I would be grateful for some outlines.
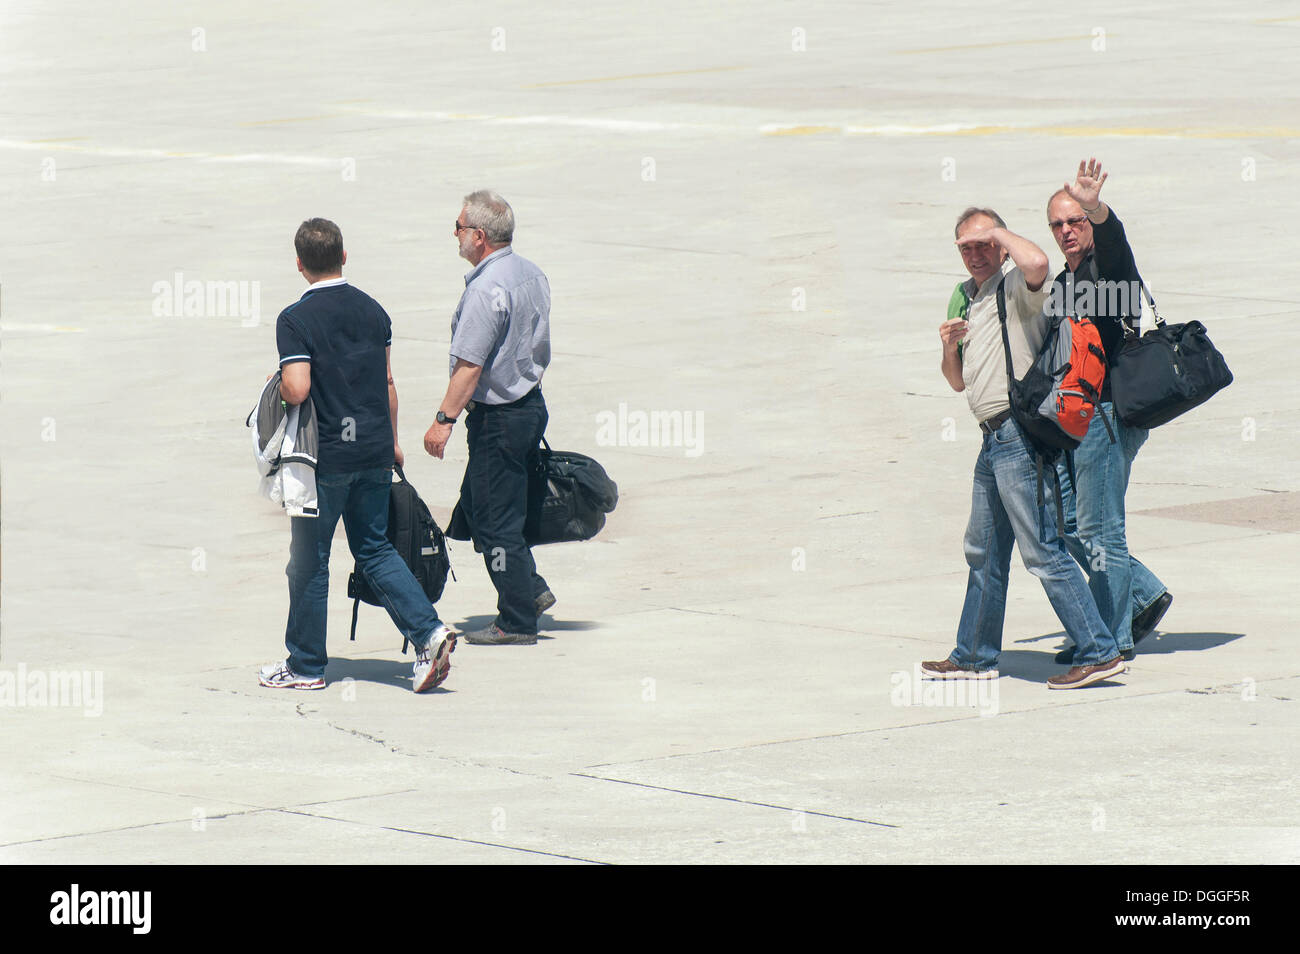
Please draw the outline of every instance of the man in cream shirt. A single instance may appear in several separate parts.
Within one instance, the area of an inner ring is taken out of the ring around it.
[[[965,392],[972,412],[982,431],[982,446],[975,467],[971,514],[963,545],[969,569],[967,589],[953,653],[945,660],[923,662],[922,674],[933,679],[997,679],[1012,543],[1017,544],[1027,569],[1039,579],[1065,631],[1077,647],[1071,670],[1048,680],[1049,689],[1081,688],[1123,673],[1126,668],[1114,640],[1100,616],[1084,578],[1057,531],[1050,494],[1037,504],[1038,476],[1033,451],[1010,412],[1006,366],[997,301],[999,285],[1004,293],[1014,375],[1023,377],[1046,336],[1047,322],[1042,310],[1047,297],[1048,258],[1037,245],[1007,230],[1001,217],[991,209],[968,208],[959,216],[955,232],[958,248],[971,279],[962,286],[968,303],[965,318],[952,318],[941,324],[942,372],[954,391]]]

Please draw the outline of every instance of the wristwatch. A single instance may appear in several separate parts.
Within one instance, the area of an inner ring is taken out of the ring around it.
[[[435,421],[440,424],[454,424],[457,422],[457,418],[453,418],[446,416],[440,409],[436,414]]]

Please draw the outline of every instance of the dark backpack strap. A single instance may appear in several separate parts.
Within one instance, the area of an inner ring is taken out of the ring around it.
[[[1036,494],[1036,501],[1037,507],[1041,509],[1045,501],[1043,475],[1044,459],[1041,453],[1035,452],[1034,455],[1037,483]]]
[[[1034,450],[1034,459],[1036,474],[1036,508],[1041,522],[1041,511],[1045,501],[1043,470],[1045,466],[1050,470],[1055,486],[1055,503],[1058,532],[1061,537],[1065,537],[1065,525],[1062,498],[1062,490],[1059,473],[1052,462],[1047,460],[1042,452]],[[1068,461],[1067,466],[1070,471],[1070,478],[1072,482],[1074,478],[1072,461]]]
[[[1045,464],[1051,469],[1056,489],[1055,500],[1059,533],[1063,538],[1065,534],[1060,478],[1053,461],[1048,460],[1045,454],[1032,443],[1037,479],[1036,502],[1040,514],[1045,501],[1043,471]],[[1008,382],[1008,401],[1013,401],[1015,382],[1007,326],[1007,312],[1005,300],[1004,279],[997,286],[997,303]],[[1073,483],[1073,466],[1071,457],[1066,465],[1070,468],[1070,478]]]
[[[1004,347],[1004,353],[1008,382],[1008,399],[1010,400],[1013,389],[1014,379],[1013,366],[1007,328],[1007,312],[1005,300],[1004,277],[999,282],[996,291],[996,298],[1002,339]]]
[[[358,618],[358,614],[359,606],[361,601],[360,596],[354,596],[354,604],[352,612],[351,629],[350,640],[355,642],[355,636]]]
[[[1040,533],[1042,532],[1041,513],[1045,499],[1044,492],[1043,469],[1043,456],[1036,451],[1033,453],[1036,475],[1036,506],[1035,511],[1040,524]]]
[[[402,465],[395,461],[393,469],[401,483],[409,483],[406,479]],[[401,652],[404,656],[407,653],[409,642],[404,636]],[[406,558],[406,554],[400,554],[405,562]],[[393,534],[393,529],[390,525],[389,534]]]
[[[1066,534],[1062,498],[1062,490],[1059,471],[1053,465],[1051,469],[1055,484],[1055,498],[1058,533],[1063,540]],[[1067,460],[1067,466],[1070,472],[1070,478],[1072,485],[1074,480],[1072,458],[1072,454]]]
[[[1111,444],[1116,443],[1116,435],[1110,421],[1105,413],[1104,409],[1100,403],[1095,403],[1095,412],[1100,416],[1107,431]]]

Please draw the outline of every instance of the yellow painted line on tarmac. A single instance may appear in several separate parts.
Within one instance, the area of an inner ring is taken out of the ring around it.
[[[1015,131],[1016,127],[1001,125],[962,126],[954,124],[920,127],[894,126],[862,126],[852,125],[845,127],[846,133],[853,135],[867,135],[890,136],[906,135],[927,136],[983,136]]]
[[[242,123],[240,125],[246,127],[274,125],[318,121],[327,119],[340,118],[339,114],[330,114],[313,116],[280,118]]]
[[[829,133],[843,133],[846,127],[830,125],[796,125],[794,126],[775,126],[759,128],[762,134],[768,136],[796,136],[817,135]]]
[[[1291,22],[1300,21],[1300,16],[1293,16],[1289,17],[1284,17],[1257,19],[1253,22],[1260,24]]]
[[[727,66],[721,67],[670,71],[623,75],[563,81],[558,81],[528,84],[521,88],[538,88],[575,85],[583,85],[631,80],[714,73],[748,69],[748,66]]]
[[[24,323],[0,322],[0,331],[21,331],[64,332],[81,333],[86,329],[78,327],[55,325],[40,323]]]
[[[38,144],[54,143],[69,142],[86,141],[89,137],[61,137],[57,138],[53,138],[34,140],[29,141]]]
[[[770,124],[759,128],[760,135],[769,136],[803,136],[833,134],[865,136],[979,136],[1017,131],[1015,126],[963,126],[959,124],[945,124],[930,126],[911,126],[895,125],[873,126],[851,124],[839,125],[784,125]]]
[[[1071,36],[1002,41],[928,48],[902,50],[894,51],[896,55],[910,55],[998,48],[1010,46],[1047,44],[1067,41],[1090,40],[1094,38],[1093,34]],[[1107,34],[1108,40],[1115,34]]]

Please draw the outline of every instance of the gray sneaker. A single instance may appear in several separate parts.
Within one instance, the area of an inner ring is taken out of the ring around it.
[[[464,638],[468,643],[476,645],[532,645],[537,643],[537,634],[527,634],[509,633],[502,631],[497,625],[493,624],[485,629],[464,634]]]
[[[547,610],[556,604],[557,600],[553,593],[548,589],[537,596],[535,600],[535,604],[537,615],[540,616]]]

